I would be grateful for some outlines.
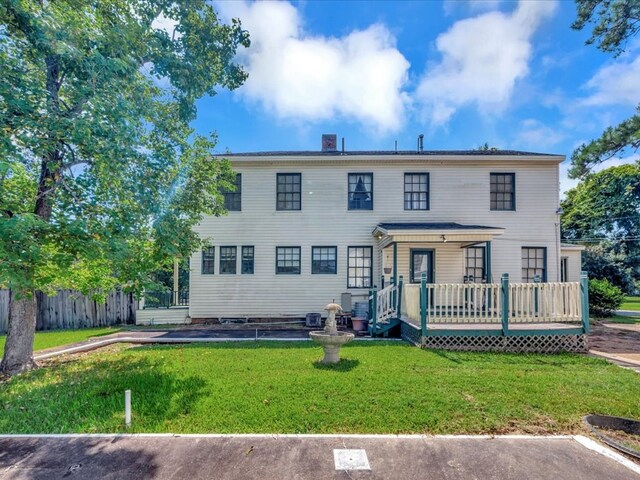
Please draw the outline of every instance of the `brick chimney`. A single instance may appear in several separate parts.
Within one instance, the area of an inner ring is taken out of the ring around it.
[[[337,151],[337,134],[322,134],[322,152],[333,152]]]

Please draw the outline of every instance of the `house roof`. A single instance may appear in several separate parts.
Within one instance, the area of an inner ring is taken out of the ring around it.
[[[498,230],[502,230],[501,228],[476,225],[465,225],[451,222],[435,223],[381,223],[377,225],[377,227],[385,230],[490,230],[494,229]]]
[[[512,150],[426,150],[419,152],[415,150],[387,150],[341,151],[335,150],[333,151],[272,151],[237,153],[225,153],[220,155],[226,157],[321,157],[344,156],[442,156],[542,156],[559,156],[556,154],[540,153]]]

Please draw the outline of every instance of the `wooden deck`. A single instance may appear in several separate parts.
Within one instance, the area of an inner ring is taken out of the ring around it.
[[[552,322],[540,322],[538,323],[509,323],[509,331],[515,331],[534,330],[538,331],[559,330],[571,330],[582,327],[579,322],[568,323]],[[489,330],[502,331],[502,323],[429,323],[426,330],[472,330],[485,331]],[[403,317],[402,320],[415,326],[420,329],[420,321],[418,320]]]

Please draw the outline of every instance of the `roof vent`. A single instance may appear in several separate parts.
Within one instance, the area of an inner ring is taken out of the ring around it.
[[[424,150],[424,134],[420,134],[418,137],[417,148],[418,153],[422,153]]]
[[[333,152],[337,151],[337,134],[322,134],[322,152]]]

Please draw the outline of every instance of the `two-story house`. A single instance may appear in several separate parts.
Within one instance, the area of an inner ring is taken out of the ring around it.
[[[431,283],[496,282],[506,272],[513,282],[579,280],[580,250],[560,245],[559,206],[559,164],[565,156],[504,150],[478,151],[337,151],[335,136],[324,136],[322,151],[265,152],[227,155],[237,175],[235,192],[224,193],[228,216],[205,218],[196,231],[212,245],[191,257],[189,315],[193,320],[247,317],[300,317],[310,312],[322,312],[323,306],[349,291],[354,301],[365,301],[371,288],[404,278],[404,282],[419,282],[423,273]]]

